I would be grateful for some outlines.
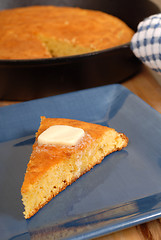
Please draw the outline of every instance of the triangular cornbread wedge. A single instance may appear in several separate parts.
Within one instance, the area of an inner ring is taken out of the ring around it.
[[[55,196],[69,185],[71,184],[82,175],[91,169],[95,165],[101,163],[101,162],[105,156],[115,151],[120,150],[128,145],[128,138],[122,133],[117,133],[114,129],[96,124],[89,123],[81,121],[68,119],[50,118],[41,117],[41,123],[38,131],[36,134],[36,138],[28,165],[23,184],[21,189],[22,199],[25,209],[24,215],[26,219],[32,216],[41,208]],[[37,140],[39,135],[51,126],[55,125],[65,125],[80,128],[84,130],[85,134],[75,146],[69,146],[57,144],[51,145],[44,145],[46,144],[39,145]]]

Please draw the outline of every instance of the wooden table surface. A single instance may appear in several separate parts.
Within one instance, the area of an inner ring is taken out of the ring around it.
[[[147,68],[143,67],[141,72],[135,76],[131,78],[122,84],[122,85],[126,87],[137,95],[150,105],[159,112],[161,113],[161,86],[155,78]],[[114,233],[110,234],[110,235],[97,238],[97,240],[161,240],[161,219],[159,219],[146,223],[142,224],[138,226],[127,229]],[[18,102],[4,101],[0,101],[0,106],[4,106],[12,104]]]

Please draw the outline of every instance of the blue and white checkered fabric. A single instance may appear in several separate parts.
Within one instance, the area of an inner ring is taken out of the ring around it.
[[[161,74],[161,13],[159,14],[153,15],[145,19],[144,21],[140,22],[137,28],[137,32],[134,35],[131,41],[131,48],[135,55],[145,64],[152,69],[160,74]]]

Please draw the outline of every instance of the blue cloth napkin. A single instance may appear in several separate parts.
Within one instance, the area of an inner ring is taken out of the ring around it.
[[[112,101],[115,91],[120,92],[124,90],[121,85],[113,84],[113,85],[94,88],[70,93],[54,96],[25,102],[0,108],[0,142],[8,141],[10,140],[35,134],[40,124],[40,117],[43,116],[57,118],[65,118],[76,119],[84,121],[88,121],[92,122],[97,120],[97,112],[101,117],[104,112],[104,108],[106,109],[108,102]],[[103,101],[99,104],[96,96],[102,95],[104,91],[107,95],[107,100]]]

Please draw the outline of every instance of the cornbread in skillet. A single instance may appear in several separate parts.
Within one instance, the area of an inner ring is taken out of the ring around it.
[[[49,118],[41,117],[41,123],[38,131],[36,134],[36,138],[31,156],[27,168],[23,184],[21,189],[22,199],[25,209],[24,215],[26,219],[32,216],[42,207],[61,191],[71,184],[82,175],[101,162],[105,156],[113,152],[121,149],[127,146],[128,142],[128,138],[122,133],[117,133],[114,129],[96,124],[89,123],[81,121],[68,119]],[[70,126],[75,128],[79,128],[84,131],[84,134],[78,143],[74,146],[70,146],[58,144],[48,145],[38,143],[38,137],[52,126],[59,126],[61,125]]]
[[[11,9],[0,11],[0,59],[25,59],[46,58],[66,56],[86,53],[109,48],[126,43],[130,41],[134,33],[124,22],[117,18],[108,14],[99,11],[68,7],[46,6],[30,6],[32,7],[27,7]]]

